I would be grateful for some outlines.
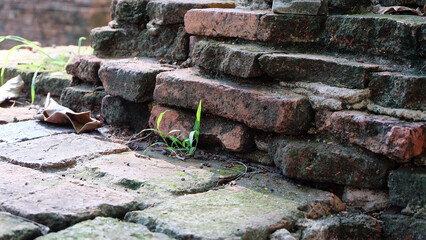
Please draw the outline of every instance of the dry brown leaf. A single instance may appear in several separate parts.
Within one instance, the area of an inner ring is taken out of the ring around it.
[[[24,85],[24,82],[20,75],[18,75],[18,76],[7,81],[4,85],[0,87],[0,104],[9,99],[11,99],[19,97],[21,91]]]
[[[392,14],[400,12],[410,12],[416,15],[423,16],[423,14],[418,7],[417,9],[416,9],[403,6],[392,6],[388,7],[380,7],[378,11],[379,14]]]
[[[103,126],[103,122],[97,120],[90,117],[90,111],[80,113],[76,113],[70,109],[63,106],[57,103],[57,102],[50,98],[50,94],[48,94],[45,105],[44,109],[41,114],[36,115],[34,118],[38,120],[58,124],[72,124],[77,134],[79,133],[88,132]]]

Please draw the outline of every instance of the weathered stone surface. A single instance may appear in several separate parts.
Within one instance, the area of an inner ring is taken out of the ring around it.
[[[401,5],[416,4],[420,6],[423,6],[426,2],[425,0],[379,0],[380,4],[384,6],[394,6]]]
[[[236,37],[251,40],[256,40],[257,31],[260,21],[260,17],[266,13],[265,11],[250,11],[238,9],[195,9],[189,10],[185,16],[185,29],[188,34],[201,35],[215,37]]]
[[[420,208],[426,205],[425,191],[426,193],[426,168],[424,167],[413,168],[405,167],[394,171],[389,174],[389,180],[388,184],[391,204],[398,206],[404,207],[408,205],[408,204],[415,208]]]
[[[66,72],[74,77],[75,77],[84,82],[91,82],[95,84],[100,85],[100,79],[98,73],[102,61],[103,60],[92,55],[77,55],[66,67]]]
[[[62,73],[63,72],[55,72],[51,73],[45,73],[38,77],[38,78],[35,85],[35,92],[39,94],[46,95],[49,93],[53,96],[56,97],[60,97],[60,96],[62,92],[65,88],[70,86],[72,77],[70,75]]]
[[[117,21],[118,23],[129,24],[134,24],[139,26],[143,26],[149,21],[146,8],[149,0],[113,0],[111,4],[111,15],[112,19]]]
[[[326,17],[322,16],[294,15],[295,14],[266,14],[260,18],[259,26],[257,32],[257,39],[261,41],[288,42],[294,43],[295,42],[315,42],[319,40],[322,33],[324,24]]]
[[[69,133],[74,131],[72,128],[68,127],[53,125],[54,124],[42,123],[34,120],[32,121],[27,121],[7,124],[5,125],[0,125],[0,142],[13,143],[19,142],[36,139],[42,137],[65,133]]]
[[[357,14],[362,13],[371,12],[372,5],[372,1],[370,0],[328,0],[328,7],[330,15],[335,14]]]
[[[386,239],[392,240],[407,239],[420,240],[425,238],[426,228],[426,220],[411,217],[402,215],[382,214],[381,217],[382,221],[383,235]]]
[[[201,120],[199,142],[200,145],[209,146],[219,146],[231,151],[240,152],[245,150],[254,144],[248,127],[240,123],[236,123],[232,121],[218,117],[212,117],[203,115]],[[149,122],[150,127],[156,129],[158,116],[163,112],[170,110],[163,115],[159,128],[162,132],[169,133],[170,131],[178,129],[183,131],[175,134],[175,136],[182,134],[185,138],[189,138],[189,133],[193,130],[195,119],[195,112],[191,113],[183,110],[171,109],[157,105],[152,108],[150,121]]]
[[[0,212],[0,239],[5,240],[11,239],[15,239],[28,240],[36,238],[42,234],[41,229],[36,225],[32,223],[25,221],[7,213]]]
[[[76,112],[80,112],[91,111],[93,116],[94,116],[100,113],[101,103],[104,96],[105,98],[106,92],[104,91],[98,91],[92,86],[83,84],[72,87],[69,87],[64,89],[61,95],[60,102],[62,105],[71,109]]]
[[[371,102],[370,101],[367,105],[367,109],[371,112],[380,115],[385,115],[402,119],[413,121],[426,121],[426,113],[425,111],[415,110],[396,108],[388,108],[380,106]]]
[[[347,142],[355,144],[365,148],[375,153],[382,154],[401,163],[407,162],[413,157],[421,155],[426,146],[426,124],[423,122],[407,122],[394,118],[386,116],[368,114],[363,112],[355,111],[342,111],[338,112],[324,112],[316,114],[317,120],[316,124],[320,131],[325,132],[342,142]]]
[[[347,205],[353,207],[358,208],[362,208],[365,212],[380,211],[386,209],[390,206],[389,195],[387,191],[382,190],[360,189],[355,188],[351,187],[345,187],[342,199]]]
[[[101,115],[105,122],[106,123],[115,126],[125,128],[127,127],[133,130],[139,131],[147,126],[150,113],[149,108],[147,103],[135,103],[127,101],[119,97],[115,97],[108,95],[103,98],[102,102],[101,111]]]
[[[406,57],[419,55],[419,50],[417,47],[417,40],[419,37],[419,29],[426,24],[425,20],[421,17],[415,16],[370,15],[335,15],[328,18],[326,24],[326,31],[325,42],[332,48],[342,49],[353,52],[364,52],[378,55],[382,55]]]
[[[60,231],[56,233],[51,233],[47,235],[37,238],[37,240],[46,240],[69,239],[109,239],[121,240],[152,239],[160,240],[167,239],[171,239],[167,235],[159,233],[154,233],[148,230],[145,226],[138,224],[123,222],[113,218],[98,217],[93,220],[84,221],[77,224],[64,230]]]
[[[361,109],[366,108],[369,102],[368,100],[370,96],[370,89],[350,89],[330,86],[320,83],[294,82],[287,82],[281,81],[280,84],[281,86],[289,88],[294,92],[308,97],[313,109],[317,111],[326,109],[335,111],[339,110],[348,109]]]
[[[328,13],[327,0],[274,0],[273,3],[272,10],[276,13],[292,14],[311,15],[325,15]]]
[[[80,159],[88,158],[97,154],[107,154],[126,151],[128,146],[99,140],[84,135],[68,134],[61,134],[59,135],[55,135],[17,143],[11,143],[0,145],[0,158],[9,162],[23,166],[34,168],[48,168],[66,166],[76,163]]]
[[[280,53],[264,55],[258,59],[262,70],[270,76],[283,81],[296,81],[319,82],[329,85],[339,87],[356,88],[361,89],[366,88],[369,79],[368,74],[379,70],[382,66],[374,64],[360,63],[342,58],[322,55],[302,54],[281,54]]]
[[[288,91],[282,90],[278,87],[252,86],[252,85],[232,83],[224,80],[218,80],[208,79],[198,75],[198,72],[194,68],[189,68],[170,72],[162,73],[157,76],[156,87],[154,93],[154,100],[162,104],[194,109],[198,107],[199,100],[203,100],[203,112],[221,116],[236,121],[245,123],[247,126],[266,131],[270,131],[289,134],[299,134],[305,132],[309,126],[312,118],[312,110],[306,98]]]
[[[405,108],[426,111],[426,76],[407,75],[394,72],[379,72],[371,75],[369,85],[368,87],[371,89],[372,93],[371,97],[372,101],[381,106],[395,108]]]
[[[25,121],[34,119],[34,117],[37,113],[37,110],[33,108],[23,107],[4,108],[0,107],[0,121],[4,121],[10,123],[18,121]]]
[[[139,55],[143,56],[150,57],[160,58],[166,60],[171,63],[178,62],[182,62],[186,60],[188,56],[189,52],[189,36],[182,25],[171,25],[165,26],[148,23],[147,26],[147,30],[144,30],[138,37],[138,47]]]
[[[285,138],[279,138],[272,142],[269,152],[273,158],[276,165],[281,168],[284,175],[293,178],[318,182],[328,182],[365,188],[381,188],[386,186],[387,173],[394,165],[388,160],[363,151],[357,148],[341,146],[333,142],[324,143],[320,143],[313,141],[304,141]]]
[[[341,210],[342,205],[336,205],[340,200],[332,194],[318,190],[306,188],[300,188],[279,178],[261,174],[255,176],[251,179],[245,179],[236,182],[235,186],[228,186],[223,189],[191,195],[186,195],[166,202],[143,211],[137,211],[126,214],[125,220],[140,223],[157,232],[163,232],[178,238],[187,238],[191,237],[195,239],[202,238],[215,239],[219,238],[230,239],[236,238],[253,239],[265,239],[275,230],[281,228],[291,229],[297,219],[305,217],[301,209],[306,210],[305,215],[312,217],[312,205],[326,211],[318,212],[320,216],[330,214],[329,210],[333,212]]]
[[[90,35],[91,45],[94,50],[93,54],[98,57],[132,57],[137,56],[139,52],[138,47],[137,34],[130,30],[121,28],[114,29],[109,26],[92,29]]]
[[[332,216],[314,221],[306,221],[298,224],[302,231],[301,240],[321,239],[346,239],[350,240],[365,239],[372,240],[377,239],[381,239],[381,229],[380,222],[376,219],[367,215],[361,214],[351,214],[348,216],[344,216],[340,214],[336,216]]]
[[[213,8],[235,8],[235,3],[231,0],[169,0],[165,1],[158,0],[149,2],[147,6],[147,10],[149,17],[154,24],[163,25],[184,24],[184,16],[188,10],[192,9]]]
[[[99,75],[105,89],[109,95],[122,97],[124,99],[133,102],[142,102],[151,101],[155,85],[155,77],[161,72],[171,70],[173,68],[164,67],[147,58],[146,60],[112,60],[103,62],[99,70]]]
[[[259,46],[250,44],[242,45],[227,44],[211,41],[198,41],[195,45],[192,54],[192,59],[195,64],[196,65],[210,72],[216,73],[220,73],[220,72],[231,75],[244,78],[260,77],[264,74],[260,68],[258,58],[264,54],[274,52],[274,50]]]
[[[272,7],[272,0],[235,0],[235,2],[237,6],[237,8],[240,8],[254,10],[258,9],[265,10],[270,10]]]
[[[11,213],[42,224],[49,227],[53,231],[57,231],[81,221],[99,216],[122,217],[127,212],[137,209],[133,197],[129,194],[106,188],[100,186],[90,185],[85,181],[77,180],[70,181],[59,175],[47,173],[43,173],[39,171],[6,163],[2,163],[1,167],[0,182],[0,207]]]
[[[270,235],[270,239],[273,240],[296,240],[296,238],[292,236],[290,232],[286,229],[283,228],[276,231],[272,234]]]

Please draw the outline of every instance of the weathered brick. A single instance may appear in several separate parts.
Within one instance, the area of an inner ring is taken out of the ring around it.
[[[140,131],[148,125],[149,114],[150,116],[149,108],[147,103],[135,103],[127,101],[119,97],[115,97],[108,95],[102,99],[101,115],[106,123],[114,126],[121,127],[127,127],[136,131]]]
[[[112,19],[118,22],[122,22],[125,24],[145,25],[149,20],[146,8],[149,0],[113,0],[111,4],[111,15]]]
[[[330,85],[340,87],[357,88],[361,89],[367,87],[368,78],[368,74],[374,71],[378,71],[381,67],[380,65],[360,63],[342,58],[321,55],[303,54],[268,54],[259,58],[261,69],[270,76],[285,81],[297,81],[320,82]]]
[[[405,108],[426,111],[426,76],[407,75],[395,72],[379,72],[371,75],[370,80],[369,87],[371,90],[371,99],[377,104],[381,106],[395,108]]]
[[[326,18],[325,16],[312,16],[304,15],[282,14],[266,14],[260,18],[260,23],[257,32],[257,39],[261,41],[291,42],[314,42],[319,40],[324,27],[324,25]]]
[[[148,3],[147,8],[147,12],[151,21],[158,25],[167,25],[180,24],[184,23],[184,16],[188,10],[192,9],[213,8],[234,8],[235,6],[234,1],[228,0],[189,0],[169,0],[167,1],[152,1]]]
[[[66,72],[74,77],[75,77],[84,82],[91,82],[96,84],[100,84],[100,79],[98,73],[102,60],[92,55],[77,55],[66,67]]]
[[[200,35],[215,37],[237,37],[252,40],[256,40],[256,34],[260,21],[260,17],[266,13],[265,11],[250,11],[238,9],[193,9],[188,11],[185,17],[185,29],[189,34]]]
[[[312,141],[307,141],[285,138],[280,138],[273,141],[269,150],[270,155],[274,158],[275,163],[282,171],[285,176],[292,178],[317,182],[325,182],[353,186],[361,188],[382,188],[386,186],[387,178],[387,172],[395,166],[392,162],[385,158],[363,150],[358,147],[348,147],[337,144],[334,142],[329,142],[325,143]]]
[[[99,72],[100,78],[107,93],[113,96],[119,96],[126,100],[133,102],[144,102],[152,100],[152,95],[155,85],[155,79],[158,73],[170,70],[173,68],[163,67],[152,60],[125,60],[116,60],[104,61],[101,65]]]
[[[397,170],[393,171],[389,174],[389,180],[388,184],[391,204],[398,206],[404,207],[409,204],[413,207],[424,207],[426,204],[426,200],[425,196],[426,190],[426,168],[424,167],[412,168],[408,167],[404,167]]]
[[[274,0],[272,10],[276,13],[292,14],[311,15],[326,15],[328,12],[327,4],[327,0],[289,0],[291,1],[285,0]]]
[[[52,73],[45,73],[39,76],[36,83],[35,88],[36,93],[43,94],[41,95],[46,95],[50,92],[51,96],[60,97],[60,96],[62,92],[65,88],[70,86],[72,79],[73,78],[69,75],[61,72],[54,72]]]
[[[192,53],[192,59],[196,65],[210,72],[219,73],[221,72],[227,74],[239,77],[246,78],[259,77],[263,75],[263,73],[260,67],[258,59],[263,54],[274,52],[275,51],[256,45],[239,45],[227,44],[211,41],[200,41],[196,43]]]
[[[352,143],[358,145],[376,153],[382,154],[401,163],[407,162],[413,157],[421,155],[426,147],[426,123],[422,122],[408,122],[400,120],[396,118],[386,116],[369,114],[357,111],[342,111],[338,112],[323,112],[317,114],[317,127],[340,141]]]
[[[383,237],[390,240],[411,239],[415,239],[417,240],[424,239],[426,230],[426,219],[417,218],[400,214],[382,214],[380,217],[382,221]]]
[[[139,54],[138,45],[137,34],[128,29],[118,28],[117,30],[107,26],[92,29],[90,33],[91,46],[92,46],[94,50],[93,54],[98,57],[124,57],[135,56]]]
[[[311,122],[312,116],[312,109],[306,97],[282,89],[278,86],[257,86],[246,84],[239,84],[223,80],[216,80],[210,79],[200,76],[197,70],[190,68],[159,74],[157,77],[156,87],[154,93],[154,99],[162,104],[194,109],[197,108],[199,100],[203,100],[203,112],[221,116],[236,121],[245,123],[247,126],[266,131],[270,131],[289,134],[300,134],[306,132]]]
[[[422,17],[413,16],[370,15],[335,15],[328,18],[326,23],[325,42],[331,48],[335,48],[353,52],[360,52],[369,53],[377,55],[407,57],[419,55],[419,50],[417,47],[420,29],[426,22]]]
[[[64,89],[61,95],[60,101],[62,105],[71,109],[76,112],[92,111],[92,116],[95,116],[100,113],[101,104],[102,98],[106,95],[106,91],[98,91],[91,86],[82,84],[77,86],[72,87],[68,87]]]
[[[248,127],[243,124],[234,122],[223,118],[203,115],[201,118],[199,143],[200,145],[209,146],[216,146],[224,148],[231,151],[240,152],[245,150],[254,144]],[[186,138],[189,138],[189,133],[193,130],[195,119],[195,111],[193,114],[184,110],[171,109],[157,105],[153,107],[149,124],[151,128],[157,128],[157,120],[159,115],[167,110],[170,110],[163,115],[159,128],[163,132],[168,133],[173,130],[182,130],[183,132],[176,133],[175,137],[183,133]]]

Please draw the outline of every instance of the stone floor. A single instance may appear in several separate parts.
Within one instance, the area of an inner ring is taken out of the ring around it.
[[[9,108],[0,108],[0,119],[8,123],[0,125],[0,239],[209,239],[265,239],[277,237],[308,239],[319,228],[314,224],[328,219],[326,226],[339,225],[344,220],[352,219],[351,224],[363,225],[363,234],[378,234],[378,221],[366,215],[354,215],[348,212],[338,213],[345,209],[345,205],[333,193],[310,188],[287,181],[280,175],[269,172],[246,173],[246,165],[238,162],[229,162],[212,159],[181,161],[154,151],[145,156],[140,152],[132,151],[117,139],[113,141],[100,131],[77,135],[68,126],[57,126],[28,119],[28,107],[14,107],[13,111]],[[351,232],[334,227],[327,230],[329,234],[343,236]]]

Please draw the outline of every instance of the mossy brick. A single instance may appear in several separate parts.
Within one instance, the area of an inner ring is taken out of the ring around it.
[[[269,13],[260,17],[259,24],[257,31],[257,40],[268,42],[282,42],[287,43],[302,42],[315,42],[319,41],[323,30],[326,18],[325,16],[312,16],[306,15],[284,14],[273,14]]]
[[[192,59],[194,64],[202,68],[207,71],[214,73],[223,73],[243,78],[252,78],[264,75],[260,67],[258,59],[264,54],[275,52],[274,50],[263,47],[257,45],[249,44],[242,45],[242,44],[237,45],[217,42],[213,41],[198,41],[195,45],[192,52]]]
[[[101,115],[105,122],[113,126],[124,128],[129,128],[136,131],[140,131],[148,125],[148,121],[150,114],[148,103],[136,103],[127,101],[120,97],[116,97],[108,95],[102,99],[101,111]]]
[[[106,26],[92,29],[90,33],[91,46],[94,50],[93,54],[98,57],[104,58],[109,57],[133,57],[138,55],[138,43],[137,38],[138,34],[129,29],[119,28],[113,28]]]
[[[124,59],[122,60],[111,60],[102,62],[101,66],[99,70],[99,75],[106,92],[110,95],[114,96],[118,96],[128,101],[138,103],[150,101],[152,100],[152,94],[154,90],[156,77],[159,73],[172,70],[172,68],[162,66],[154,61],[149,59],[143,60],[134,60]]]
[[[64,89],[61,95],[60,102],[63,106],[67,107],[76,112],[91,111],[93,116],[95,116],[100,113],[101,103],[103,98],[106,94],[106,92],[97,90],[93,87],[89,85],[85,84],[81,84],[73,87],[68,87]]]
[[[124,222],[114,218],[98,217],[97,218],[78,223],[71,227],[55,233],[51,233],[41,237],[37,238],[37,240],[46,240],[69,239],[104,239],[127,240],[149,239],[162,240],[170,240],[171,238],[164,234],[151,232],[144,226],[139,224]]]
[[[380,73],[375,73],[370,76],[369,88],[371,89],[371,100],[380,106],[392,108],[401,108],[417,110],[426,111],[426,75],[408,75],[396,72],[378,72]]]
[[[289,138],[279,138],[274,140],[271,144],[269,152],[275,163],[282,171],[284,176],[297,179],[315,182],[320,182],[333,183],[352,186],[360,188],[382,188],[386,187],[388,171],[396,166],[393,163],[385,158],[363,150],[358,147],[348,147],[337,144],[331,141],[324,143],[313,140],[309,141],[297,140]]]
[[[193,68],[188,68],[159,74],[157,77],[156,87],[154,91],[154,100],[161,104],[193,109],[197,109],[199,100],[203,100],[203,112],[227,118],[239,122],[245,123],[247,126],[261,130],[297,135],[306,132],[310,124],[313,117],[313,113],[310,105],[306,97],[282,89],[278,86],[259,86],[251,84],[237,83],[224,80],[215,80],[200,76],[197,70]]]
[[[426,24],[426,20],[419,16],[395,16],[367,14],[369,15],[340,15],[330,16],[326,22],[324,42],[330,47],[352,52],[362,52],[376,55],[400,57],[411,57],[420,56],[420,50],[417,45],[419,44],[418,39],[420,36],[420,30]]]
[[[0,239],[8,240],[9,239],[13,239],[28,240],[33,239],[41,235],[42,235],[42,229],[38,226],[33,223],[26,221],[8,213],[4,212],[0,212]]]
[[[367,149],[375,153],[384,155],[400,163],[407,163],[414,157],[421,155],[426,147],[426,124],[423,122],[408,122],[396,118],[380,115],[375,115],[357,111],[341,111],[337,112],[319,112],[316,116],[317,119],[316,124],[319,130],[340,141],[346,143],[351,143]]]
[[[231,121],[225,118],[203,115],[201,119],[199,141],[199,145],[213,147],[211,146],[222,147],[231,151],[240,152],[245,150],[254,145],[254,143],[250,133],[250,129],[243,124]],[[189,138],[189,133],[194,129],[195,116],[195,112],[191,112],[177,109],[171,109],[157,105],[152,108],[150,121],[149,122],[150,127],[156,129],[157,127],[157,121],[160,114],[167,111],[163,116],[159,128],[162,132],[166,133],[177,129],[182,131],[175,134],[177,136],[181,134],[187,138]]]
[[[62,92],[65,88],[70,86],[72,80],[71,76],[62,72],[55,72],[51,73],[44,73],[38,77],[35,86],[35,92],[39,94],[46,95],[50,92],[51,96],[60,97],[60,96]]]
[[[426,203],[426,199],[425,195],[426,189],[426,167],[404,167],[397,170],[393,171],[389,174],[389,179],[388,184],[391,204],[398,206],[404,207],[409,204],[413,207],[425,207]]]
[[[120,23],[127,24],[132,24],[144,27],[144,26],[149,20],[146,8],[149,0],[113,0],[111,4],[111,15],[112,19]]]
[[[155,1],[150,1],[147,6],[147,13],[151,21],[155,24],[159,25],[163,25],[184,24],[184,16],[188,10],[192,9],[213,8],[235,8],[235,2],[231,0],[173,0],[161,1],[163,0],[157,0]]]
[[[364,63],[361,63],[347,59],[323,55],[305,54],[287,54],[277,53],[264,55],[259,58],[259,62],[262,70],[270,76],[283,81],[296,81],[319,82],[333,86],[362,89],[367,87],[369,73],[377,71],[385,67],[380,65]]]
[[[421,240],[425,238],[426,228],[426,220],[399,214],[381,214],[380,217],[382,221],[383,237],[390,240],[409,239],[417,240]]]

